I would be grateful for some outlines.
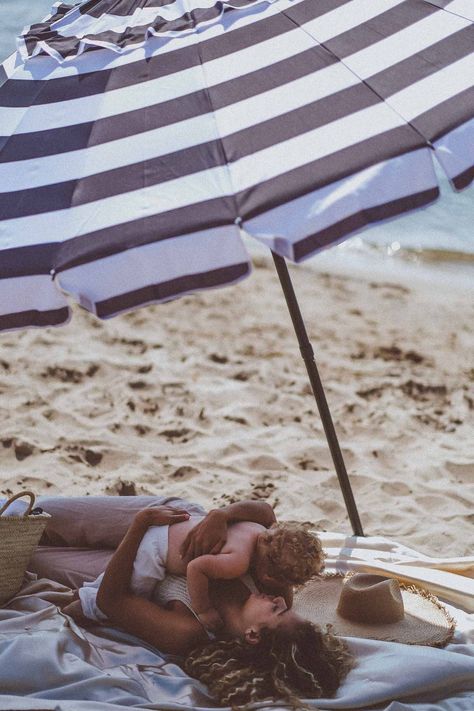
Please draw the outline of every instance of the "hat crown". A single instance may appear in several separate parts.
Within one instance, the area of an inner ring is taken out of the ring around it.
[[[399,584],[397,580],[376,575],[366,574],[357,574],[346,580],[341,591],[337,611],[343,618],[359,623],[368,624],[393,623],[404,619],[404,606]]]

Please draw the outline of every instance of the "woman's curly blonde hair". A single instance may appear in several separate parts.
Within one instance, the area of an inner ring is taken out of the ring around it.
[[[262,628],[260,643],[252,645],[241,639],[211,642],[192,651],[185,661],[184,668],[186,672],[208,686],[210,692],[221,705],[229,705],[234,709],[243,709],[247,704],[267,699],[281,700],[295,709],[307,708],[300,698],[332,697],[353,665],[353,659],[343,641],[329,632],[324,632],[310,621],[302,620],[290,628]]]
[[[276,523],[263,535],[266,542],[266,555],[272,566],[274,578],[295,585],[303,584],[321,573],[324,567],[325,556],[320,539],[315,534],[310,532],[304,524],[290,523]]]

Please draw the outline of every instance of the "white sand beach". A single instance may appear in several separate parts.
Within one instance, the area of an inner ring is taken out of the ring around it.
[[[321,530],[351,531],[321,424],[272,262],[258,256],[252,276],[236,286],[202,293],[102,322],[76,307],[72,322],[64,328],[9,333],[0,335],[0,494],[27,488],[41,494],[93,495],[131,491],[123,484],[134,483],[136,493],[180,495],[212,507],[247,497],[264,499],[275,506],[278,518],[309,521]],[[430,555],[449,556],[471,555],[474,538],[474,362],[474,305],[471,293],[424,280],[414,287],[405,281],[315,271],[301,265],[291,269],[345,457],[366,534],[385,535]]]

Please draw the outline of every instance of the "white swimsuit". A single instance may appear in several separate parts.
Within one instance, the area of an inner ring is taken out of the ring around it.
[[[166,577],[166,563],[168,551],[168,540],[169,526],[151,526],[144,535],[137,552],[134,563],[130,586],[133,594],[152,600],[154,589],[157,583]],[[84,615],[92,620],[103,621],[107,619],[96,603],[97,593],[104,576],[104,572],[94,581],[85,583],[78,591]],[[197,516],[198,522],[203,516]]]

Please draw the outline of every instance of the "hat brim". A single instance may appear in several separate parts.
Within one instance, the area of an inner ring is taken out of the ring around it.
[[[344,618],[336,611],[342,587],[347,576],[336,574],[330,574],[312,580],[295,594],[293,608],[296,613],[325,629],[326,625],[331,625],[333,634],[345,636],[359,637],[417,645],[444,647],[454,635],[455,622],[446,609],[437,598],[428,592],[412,586],[408,587],[400,585],[405,613],[403,620],[391,623],[361,624]]]

